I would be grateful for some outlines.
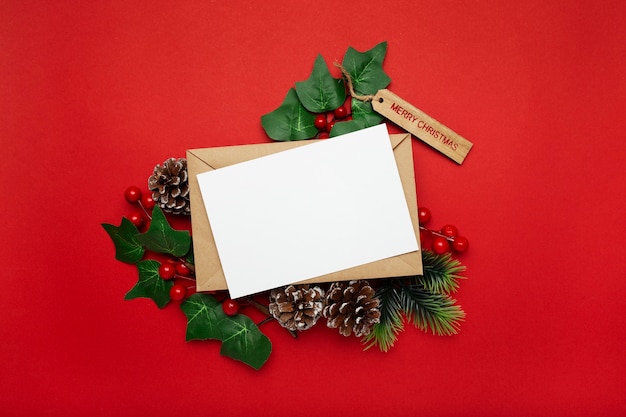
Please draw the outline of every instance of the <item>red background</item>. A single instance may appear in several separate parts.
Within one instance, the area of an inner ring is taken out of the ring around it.
[[[50,2],[21,0],[0,3],[0,103],[2,250],[0,302],[0,414],[8,416],[137,415],[398,415],[449,416],[626,415],[624,211],[626,75],[626,3],[621,1],[499,2],[415,1],[344,1]],[[273,353],[261,372],[219,355],[219,342],[185,343],[185,315],[173,304],[159,311],[150,300],[122,300],[136,281],[135,268],[114,260],[114,248],[99,223],[117,223],[131,209],[121,196],[128,185],[144,185],[154,165],[189,148],[267,142],[259,118],[279,105],[291,84],[307,78],[318,52],[330,63],[341,60],[348,45],[363,51],[386,39],[389,43],[384,69],[392,78],[391,90],[471,140],[475,146],[461,167],[419,142],[413,141],[419,202],[433,211],[432,226],[455,223],[472,243],[462,260],[469,276],[456,296],[468,315],[459,336],[438,338],[408,326],[391,352],[363,351],[360,342],[319,325],[295,341],[273,322],[262,328],[273,342]]]

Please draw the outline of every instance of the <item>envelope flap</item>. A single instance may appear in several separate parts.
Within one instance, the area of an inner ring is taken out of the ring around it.
[[[392,147],[394,150],[401,144],[406,141],[411,142],[411,134],[407,133],[403,134],[392,134],[390,135],[390,139]]]
[[[265,156],[278,152],[313,143],[321,140],[304,140],[302,141],[276,142],[259,144],[245,145],[239,145],[211,148],[192,149],[187,151],[188,155],[188,164],[200,164],[204,168],[199,172],[216,169]],[[391,143],[394,150],[403,142],[410,139],[411,134],[396,134],[390,135]]]
[[[195,160],[205,166],[204,172],[211,169],[218,169],[238,163],[247,161],[308,144],[317,142],[320,140],[305,140],[301,141],[279,142],[245,145],[238,145],[210,148],[206,148],[187,150],[188,154]]]
[[[411,134],[406,133],[404,134],[391,134],[390,138],[403,188],[415,234],[419,242],[419,223],[417,206],[417,197],[415,181]],[[423,275],[421,250],[417,252],[401,255],[386,260],[385,266],[390,274],[394,271],[412,271],[403,275]],[[396,276],[403,276],[401,273]]]

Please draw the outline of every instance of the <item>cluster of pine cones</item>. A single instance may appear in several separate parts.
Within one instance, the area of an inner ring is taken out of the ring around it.
[[[327,327],[332,328],[337,328],[342,335],[347,336],[353,334],[357,337],[367,336],[374,325],[380,321],[379,299],[375,297],[375,290],[364,280],[341,282],[332,283],[326,294],[319,286],[301,285],[290,285],[281,289],[275,289],[270,292],[270,299],[269,310],[273,317],[284,327],[292,331],[302,331],[311,328],[322,316],[327,319]]]

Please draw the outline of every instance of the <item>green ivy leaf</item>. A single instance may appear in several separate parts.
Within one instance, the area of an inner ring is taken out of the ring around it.
[[[261,333],[257,326],[248,316],[240,314],[230,317],[223,312],[222,306],[212,295],[197,293],[192,295],[180,305],[188,320],[186,335],[186,341],[195,340],[217,339],[222,341],[221,354],[243,362],[258,370],[267,360],[271,352],[271,343],[267,337]]]
[[[239,314],[231,317],[227,316],[219,323],[222,334],[222,341],[221,354],[243,362],[257,370],[263,366],[269,357],[272,347],[270,340],[262,333],[254,322],[244,314]]]
[[[103,227],[113,241],[116,251],[116,259],[122,262],[133,264],[141,260],[145,252],[145,250],[137,238],[139,232],[135,225],[126,218],[122,218],[120,226],[115,226],[111,224],[102,224]]]
[[[357,94],[366,95],[374,94],[379,90],[387,87],[392,80],[383,70],[382,66],[387,47],[387,42],[382,42],[366,52],[360,52],[351,47],[349,47],[343,59],[342,66],[347,70],[351,77],[354,90]]]
[[[184,257],[185,261],[190,264],[193,265],[195,264],[194,254],[193,245],[193,240],[190,244],[190,245],[189,249],[187,253]]]
[[[140,243],[153,252],[170,254],[177,257],[181,257],[187,254],[190,248],[191,242],[190,232],[186,231],[179,231],[172,228],[169,224],[164,214],[157,205],[153,210],[151,223],[148,231],[143,234],[136,236]]]
[[[221,304],[211,295],[200,293],[195,293],[182,302],[180,307],[185,314],[188,320],[186,334],[186,341],[192,340],[221,339],[222,334],[218,325],[220,321],[227,317],[222,308]]]
[[[149,298],[153,300],[159,308],[165,307],[170,300],[169,290],[173,285],[173,281],[169,280],[164,280],[160,277],[159,272],[160,263],[154,260],[146,260],[138,263],[137,266],[139,277],[138,281],[134,287],[124,296],[126,300],[138,298]]]
[[[287,94],[282,104],[275,110],[261,117],[262,125],[267,135],[271,138],[278,141],[285,141],[309,139],[315,136],[318,131],[314,125],[315,115],[306,110],[306,109],[299,100],[295,90],[292,87]]]
[[[379,124],[384,120],[383,116],[376,112],[373,108],[371,102],[366,102],[358,100],[353,99],[351,104],[352,114],[353,120],[362,120],[366,122],[367,128]]]
[[[334,137],[363,129],[367,127],[365,120],[349,120],[351,121],[337,122],[332,128],[329,136]]]
[[[296,91],[302,105],[308,110],[313,113],[321,113],[335,109],[342,105],[346,98],[346,93],[343,78],[336,79],[331,76],[327,66],[322,56],[318,55],[312,72],[310,76],[307,80],[300,82],[296,82]]]

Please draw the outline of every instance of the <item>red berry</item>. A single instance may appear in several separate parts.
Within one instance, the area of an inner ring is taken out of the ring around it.
[[[125,191],[124,195],[126,200],[130,203],[136,203],[140,200],[142,196],[142,192],[141,191],[138,187],[134,186],[129,186]]]
[[[348,114],[347,109],[343,106],[341,106],[334,110],[334,114],[337,118],[341,119],[347,116]]]
[[[173,279],[176,273],[176,269],[174,264],[167,262],[166,263],[162,263],[159,268],[159,275],[162,279],[167,280]]]
[[[458,230],[456,226],[448,224],[450,225],[446,225],[441,228],[441,233],[446,236],[454,238],[454,237],[458,236]]]
[[[326,127],[327,123],[326,115],[325,114],[321,114],[315,117],[314,123],[315,127],[320,130],[324,129]]]
[[[140,210],[134,210],[134,211],[130,213],[127,217],[129,221],[135,225],[138,229],[141,229],[145,224],[145,219],[142,211]]]
[[[419,207],[418,214],[419,224],[423,225],[427,224],[431,218],[431,213],[429,209],[424,207]]]
[[[455,251],[459,252],[463,252],[468,249],[469,245],[468,239],[463,236],[457,236],[452,243],[452,246]]]
[[[185,298],[187,293],[187,289],[184,285],[180,284],[174,284],[170,289],[170,298],[175,301],[179,301]]]
[[[449,242],[444,238],[439,236],[435,236],[432,241],[432,250],[437,254],[442,254],[448,252],[450,248]]]
[[[319,139],[325,139],[329,138],[329,133],[325,131],[324,132],[320,132],[318,136]]]
[[[176,263],[175,268],[177,274],[187,277],[191,274],[191,270],[188,267],[184,262],[178,262],[180,263]]]
[[[235,300],[231,299],[227,299],[222,303],[222,307],[225,314],[229,316],[233,316],[237,314],[239,311],[240,307],[239,303]]]
[[[333,120],[329,122],[326,127],[327,132],[330,132],[335,124],[336,122],[337,121]]]
[[[152,197],[151,193],[147,193],[142,196],[141,201],[142,206],[147,210],[152,210],[156,204]]]

